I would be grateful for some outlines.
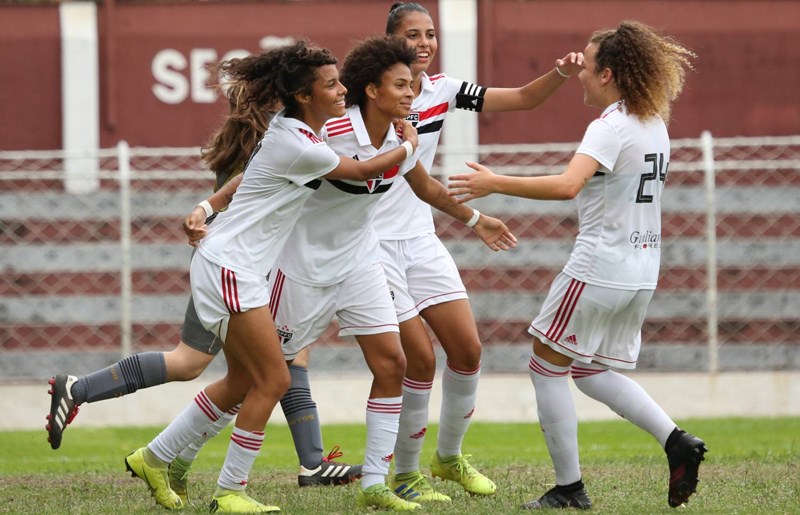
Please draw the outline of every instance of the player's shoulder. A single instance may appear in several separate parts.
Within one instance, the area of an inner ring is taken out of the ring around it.
[[[354,127],[348,111],[343,117],[332,119],[325,123],[325,136],[328,138],[341,137],[354,132]]]

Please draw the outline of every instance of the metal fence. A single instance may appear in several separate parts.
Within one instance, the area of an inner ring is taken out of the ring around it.
[[[70,155],[62,151],[0,152],[0,363],[0,381],[42,379],[56,372],[86,373],[134,352],[172,348],[178,341],[189,290],[188,267],[191,252],[179,227],[184,215],[212,189],[213,177],[199,159],[199,148],[129,148],[123,143],[92,155]],[[700,139],[674,140],[663,204],[662,276],[643,329],[644,346],[639,369],[692,371],[800,369],[800,136],[713,139],[707,133]],[[521,240],[517,249],[507,253],[492,254],[462,224],[437,215],[438,232],[460,266],[485,347],[484,371],[524,372],[531,349],[526,328],[544,299],[550,282],[566,261],[578,229],[575,202],[546,202],[495,196],[474,202],[481,210],[503,219]],[[574,143],[525,145],[494,145],[471,148],[441,147],[433,174],[445,179],[461,155],[471,155],[501,174],[530,175],[560,173],[578,145]],[[357,346],[336,339],[333,326],[312,351],[312,366],[327,370],[364,366]]]

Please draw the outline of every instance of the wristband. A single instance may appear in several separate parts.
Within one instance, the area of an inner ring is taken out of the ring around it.
[[[404,141],[401,146],[406,149],[406,158],[404,159],[407,159],[413,155],[414,153],[414,149],[412,144],[408,141]]]
[[[207,218],[211,217],[214,213],[214,211],[211,205],[208,201],[209,200],[203,200],[202,202],[198,203],[196,207],[200,207],[205,211],[206,217]]]
[[[563,73],[557,65],[555,68],[556,72],[562,77],[565,78],[569,78],[572,76]]]
[[[473,208],[473,214],[471,218],[465,223],[467,227],[473,228],[477,223],[481,215],[481,214],[478,210]]]

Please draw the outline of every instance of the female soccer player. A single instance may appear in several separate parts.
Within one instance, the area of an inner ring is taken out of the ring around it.
[[[205,388],[171,424],[148,445],[126,457],[127,470],[147,484],[158,504],[176,510],[183,506],[182,500],[169,486],[167,468],[181,450],[200,437],[221,416],[241,403],[228,451],[212,501],[212,512],[261,512],[278,510],[254,500],[245,493],[249,472],[263,442],[265,426],[273,408],[289,387],[290,379],[271,312],[267,276],[299,216],[302,205],[320,185],[322,178],[366,180],[407,159],[413,152],[415,130],[407,125],[403,130],[408,142],[372,160],[362,161],[339,157],[318,137],[326,121],[344,114],[346,88],[340,84],[336,61],[327,50],[312,48],[302,42],[258,55],[226,62],[221,70],[233,80],[264,82],[262,96],[246,99],[270,105],[281,104],[285,108],[277,114],[246,167],[243,180],[228,210],[220,214],[199,246],[191,265],[192,293],[198,316],[206,329],[215,333],[222,342],[228,368],[226,376]]]
[[[280,330],[285,358],[290,360],[322,334],[335,315],[339,322],[341,336],[354,336],[361,347],[374,378],[367,409],[367,444],[359,505],[403,511],[418,506],[393,494],[385,482],[396,438],[401,406],[401,392],[405,361],[398,337],[397,319],[383,269],[377,258],[378,240],[372,224],[373,213],[381,197],[397,185],[402,176],[420,199],[466,223],[474,216],[473,211],[451,199],[443,185],[428,175],[415,156],[412,160],[388,170],[376,179],[365,182],[326,179],[303,207],[300,217],[270,276],[275,321]],[[344,117],[327,123],[326,141],[338,153],[365,159],[399,145],[392,122],[408,116],[413,98],[410,67],[416,55],[400,38],[388,36],[368,39],[358,44],[345,59],[342,70],[342,81],[348,89],[346,100],[349,107]],[[474,225],[474,230],[493,251],[515,246],[515,239],[499,220],[484,215]],[[216,207],[228,194],[229,184],[208,201]],[[203,217],[199,214],[188,225],[201,225]],[[196,234],[202,236],[202,227]]]
[[[668,502],[673,508],[686,502],[696,490],[699,465],[707,448],[702,440],[678,428],[674,422],[636,382],[610,369],[635,369],[641,343],[641,327],[658,279],[661,244],[661,199],[670,159],[670,144],[667,129],[671,104],[682,90],[686,68],[691,68],[692,52],[638,22],[624,21],[616,29],[594,32],[586,48],[584,69],[579,74],[586,104],[602,111],[601,117],[590,124],[576,153],[562,175],[542,177],[497,176],[481,164],[469,163],[475,174],[451,176],[450,191],[465,201],[494,193],[544,200],[577,199],[580,228],[575,247],[562,272],[555,279],[540,312],[528,330],[534,337],[529,369],[536,396],[539,421],[555,469],[556,485],[542,496],[525,504],[523,508],[590,508],[591,502],[585,491],[579,463],[575,406],[567,384],[570,373],[579,389],[654,436],[666,453],[670,470]]]

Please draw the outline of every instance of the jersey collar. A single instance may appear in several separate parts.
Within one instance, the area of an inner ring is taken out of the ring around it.
[[[295,118],[285,117],[285,108],[276,113],[269,124],[273,124],[290,129],[303,129],[312,133],[321,138],[321,135],[317,133],[309,126],[305,123]]]
[[[356,136],[359,146],[371,146],[371,140],[367,131],[359,106],[355,105],[348,108],[347,115],[349,116],[354,133]],[[385,145],[387,141],[398,141],[396,133],[393,129],[388,130],[382,144]]]

